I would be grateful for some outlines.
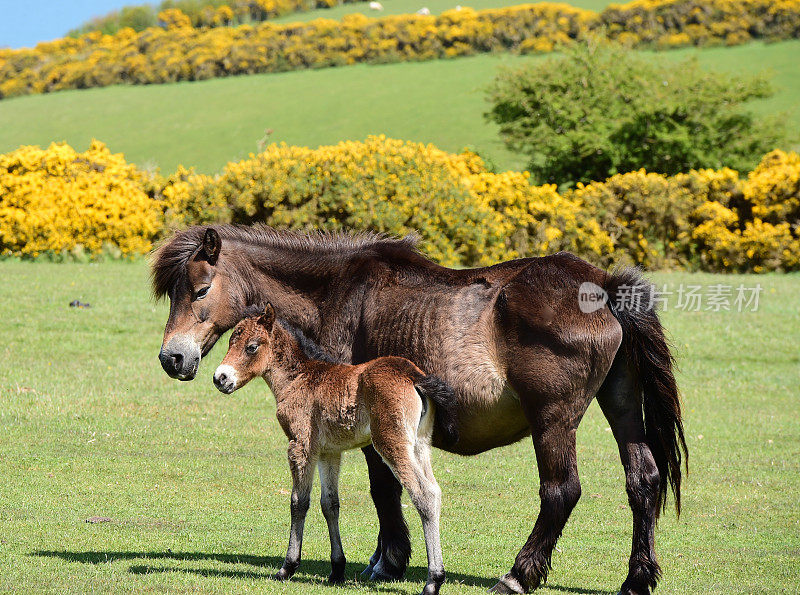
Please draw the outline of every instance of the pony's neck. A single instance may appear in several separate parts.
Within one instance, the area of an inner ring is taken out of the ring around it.
[[[332,284],[331,280],[341,275],[347,263],[347,256],[319,253],[311,254],[300,248],[250,245],[236,246],[237,257],[247,269],[247,275],[239,275],[243,296],[242,307],[261,306],[270,301],[278,315],[311,336],[316,336],[320,325],[319,304],[324,302]]]
[[[311,361],[291,334],[276,321],[272,337],[272,360],[262,376],[270,388],[279,404],[287,395],[287,389],[299,375],[303,373],[307,364]]]

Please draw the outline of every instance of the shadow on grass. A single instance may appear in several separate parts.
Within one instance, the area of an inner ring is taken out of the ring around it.
[[[129,572],[138,575],[145,574],[174,572],[194,574],[207,577],[219,577],[239,579],[261,579],[270,580],[283,563],[283,557],[273,556],[258,556],[243,554],[221,554],[198,552],[144,551],[84,551],[80,552],[39,550],[31,553],[32,556],[58,558],[66,561],[90,564],[103,564],[116,561],[141,560],[209,561],[233,564],[242,564],[266,569],[262,571],[254,570],[162,567],[140,564],[130,566]],[[322,584],[330,571],[330,561],[303,558],[298,575],[290,579],[294,583]],[[467,585],[488,589],[495,584],[496,578],[481,577],[451,571],[447,571],[447,580]],[[555,591],[588,595],[604,595],[611,592],[550,584],[546,587]],[[405,581],[414,582],[424,582],[427,575],[427,568],[419,566],[409,566]],[[347,563],[345,574],[351,584],[366,582],[357,580],[364,567],[363,563]],[[384,592],[406,593],[406,589],[397,588],[385,583],[375,584],[377,589]]]

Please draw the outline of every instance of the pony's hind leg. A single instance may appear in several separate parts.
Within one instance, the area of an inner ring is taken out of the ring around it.
[[[321,457],[318,464],[321,488],[320,502],[322,511],[328,526],[331,549],[331,559],[332,569],[328,580],[332,583],[339,583],[344,582],[345,567],[346,561],[342,546],[339,528],[339,510],[340,506],[338,489],[341,453]]]
[[[285,560],[282,566],[273,578],[277,580],[287,580],[294,574],[300,563],[304,525],[307,512],[309,507],[315,461],[307,446],[292,440],[288,449],[288,456],[293,482],[290,511],[291,511],[291,523],[289,543]]]
[[[611,427],[619,448],[620,457],[625,470],[628,499],[633,515],[633,533],[628,575],[620,591],[620,595],[639,595],[648,593],[655,587],[661,573],[654,550],[655,530],[658,513],[660,475],[653,455],[646,439],[640,398],[622,360],[618,359],[597,396],[598,402]]]
[[[555,422],[551,425],[532,426],[534,444],[540,481],[540,510],[533,529],[527,541],[518,554],[510,572],[503,576],[491,590],[492,593],[524,593],[537,588],[546,580],[551,564],[552,552],[565,526],[571,512],[580,498],[581,490],[576,461],[576,429],[568,424]]]

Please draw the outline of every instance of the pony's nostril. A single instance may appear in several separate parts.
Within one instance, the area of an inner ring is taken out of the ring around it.
[[[227,381],[227,375],[224,373],[222,373],[217,376],[217,380],[218,384],[222,385],[226,383]]]
[[[180,372],[183,361],[183,355],[172,353],[162,351],[159,355],[159,359],[164,370],[173,377]]]

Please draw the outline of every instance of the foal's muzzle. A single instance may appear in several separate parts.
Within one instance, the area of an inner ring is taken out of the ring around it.
[[[217,369],[213,377],[214,384],[219,391],[229,395],[236,390],[237,378],[235,369],[229,365],[222,364]]]
[[[170,377],[185,381],[192,380],[196,376],[202,354],[199,346],[194,340],[189,337],[179,336],[174,336],[167,344],[163,346],[159,354],[159,358],[161,365],[164,370]]]

